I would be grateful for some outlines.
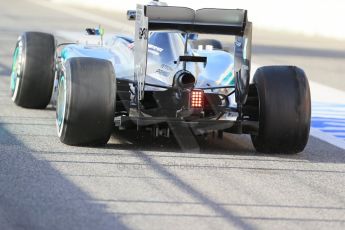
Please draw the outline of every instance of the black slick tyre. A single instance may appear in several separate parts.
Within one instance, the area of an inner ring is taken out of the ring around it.
[[[62,142],[68,145],[80,146],[95,145],[104,145],[108,142],[114,127],[114,119],[116,98],[116,80],[114,70],[112,63],[106,60],[82,57],[83,58],[72,58],[66,61],[63,76],[60,76],[58,89],[57,112],[56,119],[59,137]]]
[[[12,99],[18,106],[35,109],[44,109],[49,104],[53,90],[54,78],[54,66],[55,44],[55,40],[53,35],[39,32],[26,32],[19,37],[13,57],[13,62],[11,78],[11,93]]]
[[[258,69],[254,76],[254,84],[256,86],[259,104],[259,130],[258,135],[252,136],[252,141],[255,148],[258,152],[267,153],[271,153],[294,154],[303,151],[308,141],[310,128],[311,112],[311,102],[309,85],[308,80],[303,70],[297,67],[291,66],[269,66]]]

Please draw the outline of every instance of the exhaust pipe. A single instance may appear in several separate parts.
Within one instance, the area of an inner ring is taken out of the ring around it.
[[[186,70],[181,70],[177,72],[174,77],[174,82],[173,87],[177,89],[190,89],[194,87],[196,80],[192,73]]]

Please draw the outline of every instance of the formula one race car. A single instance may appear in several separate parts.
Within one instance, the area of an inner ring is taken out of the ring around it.
[[[56,123],[59,137],[62,142],[69,145],[103,145],[107,143],[115,126],[123,131],[131,128],[151,130],[155,136],[168,136],[172,133],[183,141],[188,141],[187,135],[205,135],[216,132],[221,137],[223,132],[251,135],[253,144],[257,151],[265,153],[297,153],[305,148],[309,136],[311,109],[309,86],[304,70],[293,66],[274,66],[262,67],[257,70],[252,80],[250,76],[251,65],[252,23],[247,20],[247,10],[215,9],[204,9],[194,10],[183,7],[172,7],[155,1],[152,5],[138,5],[136,11],[128,11],[128,19],[136,21],[135,34],[134,38],[118,35],[99,45],[68,43],[56,45],[56,41],[52,35],[38,32],[25,32],[19,39],[15,50],[11,81],[12,99],[17,105],[28,108],[43,109],[53,100],[57,100],[56,111]],[[221,43],[214,40],[198,40],[198,34],[215,34],[235,36],[234,53],[222,50]],[[89,35],[103,35],[102,29],[87,29]]]

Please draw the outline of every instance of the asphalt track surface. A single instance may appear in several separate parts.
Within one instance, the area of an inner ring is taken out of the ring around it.
[[[200,141],[197,149],[180,148],[173,140],[152,140],[147,136],[135,138],[133,134],[114,134],[108,146],[104,148],[86,148],[70,147],[60,143],[56,134],[54,109],[48,109],[39,111],[23,109],[15,106],[9,96],[9,78],[12,52],[17,38],[22,31],[35,30],[51,32],[62,31],[79,31],[95,23],[67,13],[23,0],[13,0],[0,2],[0,229],[212,229],[345,229],[345,151],[311,136],[306,150],[298,155],[262,155],[255,152],[248,137],[229,135],[223,140],[211,139]],[[326,39],[310,39],[295,35],[273,34],[257,30],[255,34],[254,59],[259,64],[296,64],[306,69],[311,79],[345,90],[343,81],[345,50],[343,43]],[[116,20],[118,16],[94,11],[89,13]],[[110,31],[115,28],[106,28]]]

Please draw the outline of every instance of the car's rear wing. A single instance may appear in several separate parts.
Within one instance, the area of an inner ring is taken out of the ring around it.
[[[246,100],[247,94],[249,87],[251,54],[252,36],[252,25],[247,18],[247,11],[239,9],[203,9],[195,10],[184,7],[141,5],[137,5],[137,11],[126,13],[130,20],[136,18],[135,35],[135,71],[134,75],[137,88],[138,100],[143,100],[144,92],[147,63],[147,55],[149,31],[178,31],[182,33],[199,33],[210,34],[231,35],[236,36],[234,52],[234,73],[236,77],[236,96],[238,104],[243,104]]]
[[[243,35],[247,20],[247,11],[239,9],[213,9],[209,8],[196,10],[184,7],[156,6],[144,6],[144,17],[147,17],[148,21],[148,30],[176,30],[191,33],[219,34],[232,35]]]

